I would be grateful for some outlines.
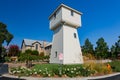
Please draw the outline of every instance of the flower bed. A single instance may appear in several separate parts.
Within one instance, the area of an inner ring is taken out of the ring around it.
[[[70,77],[83,76],[92,76],[99,73],[102,74],[106,74],[111,73],[112,70],[109,70],[105,64],[102,64],[98,63],[100,64],[90,63],[86,63],[88,64],[79,65],[81,64],[71,65],[66,65],[50,64],[40,64],[42,65],[38,64],[36,65],[32,68],[31,69],[23,67],[13,68],[10,69],[10,74],[16,75],[19,76],[34,76],[49,77],[56,77],[54,76],[60,77],[64,77],[62,76],[66,77]]]

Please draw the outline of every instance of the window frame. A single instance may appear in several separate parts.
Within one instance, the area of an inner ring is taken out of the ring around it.
[[[71,12],[71,16],[74,16],[74,13],[72,9]]]
[[[77,34],[76,33],[73,34],[75,39],[76,37],[77,39]]]

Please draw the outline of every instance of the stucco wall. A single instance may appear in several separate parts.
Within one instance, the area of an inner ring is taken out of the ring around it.
[[[68,24],[72,26],[76,27],[76,28],[81,26],[81,15],[73,11],[73,16],[71,16],[71,10],[67,9],[63,7],[62,8],[62,21],[63,21]]]
[[[64,46],[63,44],[64,48],[63,46],[64,53],[63,51],[64,55],[64,62],[62,63],[66,64],[70,64],[83,63],[82,54],[80,46],[79,39],[77,31],[78,30],[74,28],[66,25],[64,25],[63,28],[63,33],[64,33],[63,37],[64,39],[63,40],[64,44],[63,42]],[[76,34],[76,38],[75,39],[74,34]]]
[[[55,27],[59,25],[62,19],[62,10],[60,9],[55,13],[56,15],[56,19],[53,15],[53,17],[51,17],[50,22],[50,29],[54,29]]]
[[[53,41],[52,46],[50,58],[50,63],[58,63],[59,61],[58,57],[59,53],[63,53],[63,28],[64,27],[60,26],[54,31],[53,39],[52,43]],[[55,57],[56,55],[55,51],[56,53],[57,51],[57,57]]]

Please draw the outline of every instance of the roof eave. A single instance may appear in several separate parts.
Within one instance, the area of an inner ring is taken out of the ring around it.
[[[56,10],[54,10],[54,11],[49,17],[49,21],[54,14],[55,13],[62,7],[64,7],[68,9],[72,10],[77,13],[81,15],[84,14],[70,7],[63,4],[62,4],[58,6]]]

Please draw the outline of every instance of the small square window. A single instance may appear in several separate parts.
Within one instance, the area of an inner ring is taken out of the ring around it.
[[[74,38],[76,38],[77,37],[75,32],[74,34]]]
[[[72,10],[71,12],[71,16],[74,16],[74,12]]]
[[[57,58],[57,50],[55,53],[55,58]]]

